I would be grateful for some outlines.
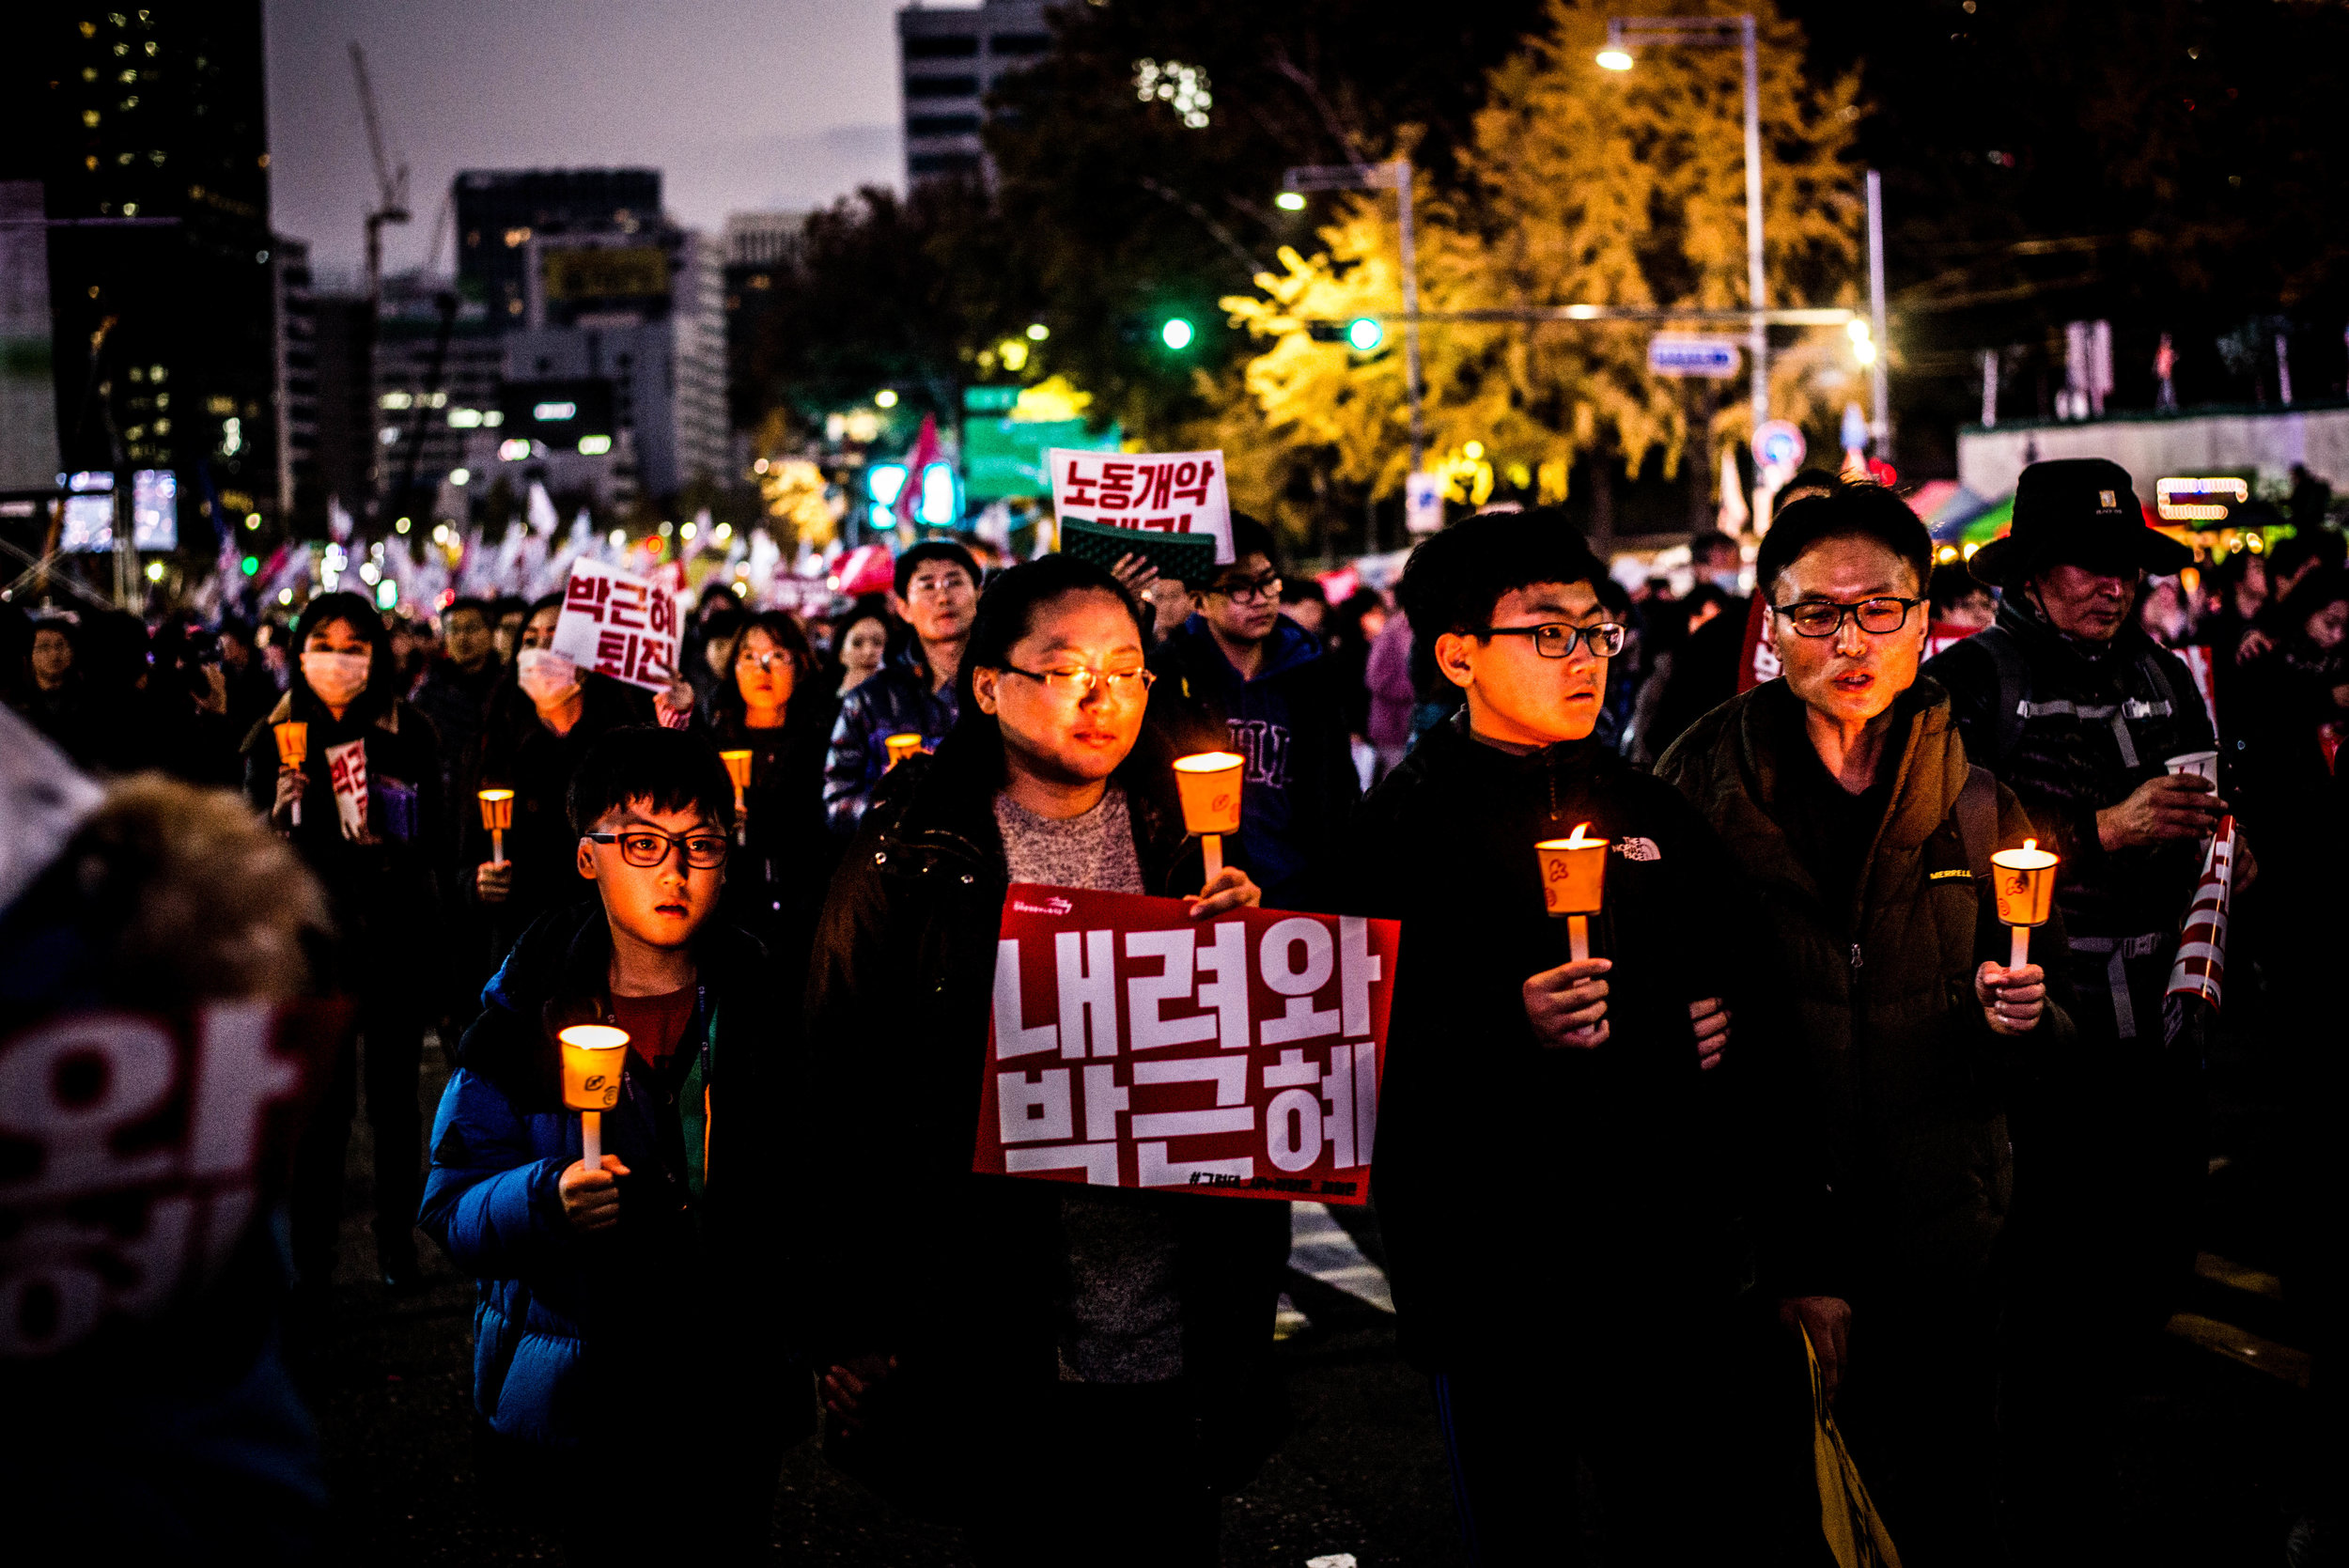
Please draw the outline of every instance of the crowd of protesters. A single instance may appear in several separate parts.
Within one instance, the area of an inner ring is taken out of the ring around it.
[[[759,1556],[782,1452],[820,1421],[827,1458],[895,1499],[959,1522],[982,1562],[1213,1562],[1218,1510],[1280,1439],[1271,1334],[1288,1242],[1285,1205],[984,1178],[969,1171],[1004,889],[1015,880],[1184,898],[1194,920],[1253,905],[1396,918],[1402,940],[1373,1184],[1405,1357],[1429,1376],[1471,1561],[1563,1561],[1587,1534],[1605,1563],[1808,1562],[1818,1546],[1806,1363],[1910,1568],[2092,1560],[2117,1507],[2104,1431],[2189,1268],[2205,1153],[2207,1014],[2164,995],[2208,835],[2233,815],[2242,941],[2229,983],[2265,986],[2278,1068],[2295,1087],[2305,1237],[2340,1194],[2326,961],[2341,952],[2343,792],[2332,757],[2349,716],[2349,582],[2339,533],[2314,527],[2206,567],[2143,521],[2123,470],[2086,459],[2027,469],[2007,536],[1952,562],[1893,491],[1814,471],[1796,476],[1754,557],[1721,534],[1691,540],[1688,584],[1618,582],[1556,510],[1479,515],[1420,544],[1390,594],[1289,576],[1269,530],[1237,517],[1231,560],[1191,582],[1053,555],[994,573],[946,539],[906,549],[890,591],[816,618],[702,595],[668,691],[638,691],[554,651],[562,601],[454,599],[427,627],[334,592],[264,626],[3,608],[13,837],[65,800],[83,801],[42,847],[0,856],[19,931],[72,928],[81,965],[132,942],[98,876],[36,880],[46,860],[175,812],[275,876],[308,868],[228,972],[153,995],[341,998],[284,1187],[293,1360],[323,1345],[352,1118],[373,1129],[375,1272],[390,1293],[415,1288],[419,1229],[474,1280],[476,1452],[580,1561]],[[266,1452],[203,1448],[176,1479],[122,1482],[191,1539],[244,1529],[257,1561],[297,1558],[317,1481],[292,1440]],[[1525,846],[1584,821],[1621,850],[1595,957],[1562,963]],[[597,1170],[563,1104],[555,1029],[617,1022],[632,1044]],[[1240,826],[1212,878],[1174,800],[1171,758],[1205,748],[1245,759]],[[1988,858],[2030,837],[2061,856],[2055,915],[2013,968]],[[627,1433],[626,1479],[583,1511],[558,1478],[568,1454]],[[82,982],[0,962],[11,1031]],[[187,1412],[164,1398],[102,1440],[124,1469]],[[2294,1266],[2332,1334],[2338,1253],[2311,1243]],[[268,1473],[240,1528],[198,1493],[255,1463]],[[455,1069],[428,1133],[418,1078],[428,1033]],[[278,1365],[267,1329],[224,1352],[230,1384]],[[267,1321],[267,1267],[225,1275]],[[1021,1483],[1052,1455],[1056,1507]],[[475,800],[513,792],[495,838]]]

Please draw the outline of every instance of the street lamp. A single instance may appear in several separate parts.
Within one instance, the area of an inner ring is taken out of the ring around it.
[[[1757,34],[1753,14],[1734,16],[1623,17],[1610,19],[1607,46],[1595,58],[1601,68],[1619,72],[1633,69],[1632,46],[1739,47],[1742,51],[1749,279],[1750,395],[1754,427],[1758,430],[1769,418],[1763,236]]]

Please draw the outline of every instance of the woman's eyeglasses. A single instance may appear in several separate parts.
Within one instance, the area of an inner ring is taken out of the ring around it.
[[[1035,672],[1004,665],[1004,671],[1040,683],[1053,693],[1069,700],[1083,701],[1097,686],[1113,700],[1125,701],[1137,700],[1146,693],[1157,675],[1147,669],[1105,673],[1079,667]]]
[[[724,865],[730,842],[722,833],[709,830],[675,837],[650,831],[631,831],[621,832],[592,832],[581,835],[589,842],[617,846],[624,863],[640,868],[652,868],[661,865],[668,857],[672,845],[682,852],[686,865],[697,869],[715,869]]]

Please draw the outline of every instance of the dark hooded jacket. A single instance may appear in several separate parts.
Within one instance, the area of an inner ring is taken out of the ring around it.
[[[1241,824],[1231,857],[1263,887],[1268,905],[1290,904],[1292,883],[1341,838],[1360,800],[1360,785],[1351,754],[1343,666],[1325,653],[1319,641],[1285,615],[1276,619],[1258,675],[1244,678],[1220,649],[1204,618],[1195,613],[1151,652],[1149,663],[1159,678],[1152,691],[1151,721],[1166,729],[1180,753],[1227,749],[1245,756]]]
[[[590,901],[552,910],[527,930],[482,995],[483,1013],[465,1032],[431,1132],[431,1165],[417,1222],[476,1283],[474,1409],[501,1436],[566,1448],[637,1416],[674,1420],[725,1410],[780,1426],[801,1420],[796,1406],[777,1401],[760,1417],[754,1396],[773,1393],[788,1359],[787,1243],[774,1175],[792,1031],[789,1006],[765,981],[766,953],[746,932],[713,921],[694,939],[699,996],[682,1045],[662,1075],[630,1052],[618,1107],[602,1114],[603,1149],[630,1169],[619,1182],[620,1219],[611,1232],[582,1237],[564,1219],[557,1180],[582,1154],[580,1115],[562,1105],[559,1028],[608,1018],[609,927],[600,906]]]
[[[1706,1320],[1733,1299],[1744,1259],[1735,1219],[1764,1202],[1745,1145],[1738,1103],[1769,1048],[1751,1024],[1736,877],[1712,831],[1685,800],[1590,739],[1517,756],[1472,739],[1461,715],[1434,728],[1369,797],[1330,894],[1343,909],[1403,922],[1373,1176],[1405,1356],[1426,1372],[1508,1369],[1589,1349],[1588,1334],[1672,1334]],[[1566,923],[1547,915],[1534,844],[1584,824],[1610,843],[1602,912],[1591,920],[1592,955],[1610,959],[1608,1041],[1595,1048],[1545,1048],[1524,1013],[1523,981],[1569,958]],[[1722,1069],[1701,1072],[1688,1005],[1708,996],[1730,1001],[1735,1046]],[[1529,1348],[1521,1323],[1493,1310],[1496,1301],[1520,1302],[1558,1327]],[[1622,1282],[1640,1281],[1640,1320],[1621,1324]]]
[[[916,640],[877,674],[861,683],[843,698],[832,731],[823,779],[823,807],[831,831],[844,839],[853,835],[890,765],[885,739],[894,734],[921,734],[926,749],[933,748],[953,729],[958,715],[958,685],[936,691],[932,672]]]
[[[1767,962],[1789,994],[1787,1028],[1802,1064],[1801,1133],[1819,1151],[1832,1198],[1826,1232],[1834,1293],[1953,1288],[1976,1279],[2002,1228],[2013,1192],[2013,1156],[2005,1115],[2019,1058],[2064,1052],[2075,1038],[2059,966],[2050,966],[2050,1004],[2036,1032],[2016,1043],[1992,1033],[1972,993],[1978,965],[2009,957],[2008,930],[1997,923],[1993,890],[1976,877],[1959,810],[1969,767],[1944,692],[1923,678],[1897,698],[1895,715],[1906,739],[1886,762],[1895,769],[1890,799],[1845,908],[1830,908],[1788,828],[1794,768],[1811,762],[1801,704],[1782,679],[1766,683],[1701,717],[1660,761],[1657,773],[1697,803],[1758,893],[1762,916],[1749,939],[1766,943]],[[1995,847],[2016,846],[2035,830],[2011,789],[1996,790]],[[2061,921],[2036,936],[2034,957],[2062,951]]]
[[[1003,764],[969,727],[890,771],[834,878],[812,957],[805,1025],[812,1122],[801,1139],[800,1188],[815,1235],[816,1348],[831,1361],[877,1351],[901,1359],[890,1389],[892,1439],[936,1446],[907,1456],[900,1477],[921,1484],[1011,1443],[1057,1378],[1057,1306],[1067,1286],[1059,1183],[972,1173],[1001,921],[1010,874],[992,808]],[[1155,1192],[1099,1194],[1158,1210],[1174,1229],[1183,1327],[1183,1385],[1228,1484],[1239,1483],[1268,1451],[1278,1424],[1270,1364],[1273,1314],[1287,1248],[1287,1206],[1274,1203]],[[1200,854],[1186,839],[1165,741],[1149,728],[1113,781],[1124,788],[1144,885],[1156,896],[1186,894],[1202,884]]]

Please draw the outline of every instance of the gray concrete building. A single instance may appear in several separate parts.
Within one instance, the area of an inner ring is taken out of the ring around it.
[[[1051,40],[1045,0],[987,0],[977,8],[934,8],[913,6],[897,13],[908,182],[983,173],[988,170],[980,132],[985,116],[984,97],[1003,76],[1029,66],[1049,50]]]

